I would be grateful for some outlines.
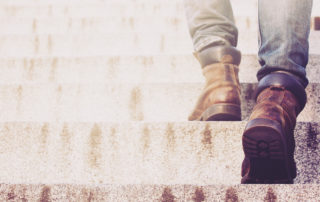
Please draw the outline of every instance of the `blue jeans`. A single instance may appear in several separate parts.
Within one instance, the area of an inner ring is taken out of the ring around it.
[[[260,80],[271,72],[280,71],[286,72],[298,78],[301,83],[305,88],[308,84],[305,68],[308,62],[308,57],[309,45],[308,40],[310,29],[310,22],[312,6],[312,0],[259,0],[258,8],[259,14],[259,40],[260,44],[258,56],[261,67],[257,74],[258,80]],[[184,0],[189,29],[193,40],[195,51],[197,52],[209,45],[211,46],[230,45],[236,47],[238,38],[238,31],[234,21],[233,12],[229,0]]]

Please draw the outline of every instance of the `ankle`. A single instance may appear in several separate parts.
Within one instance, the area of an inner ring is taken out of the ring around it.
[[[291,94],[297,102],[297,114],[301,112],[303,109],[305,105],[307,100],[307,96],[304,88],[298,80],[288,74],[281,72],[276,72],[270,74],[266,76],[260,80],[256,91],[256,95],[255,96],[257,101],[258,101],[261,94],[267,89],[279,90],[288,91],[286,94],[290,97]]]
[[[207,47],[201,50],[197,55],[197,56],[202,67],[203,68],[209,65],[217,63],[230,64],[239,65],[241,60],[241,54],[239,50],[232,46],[207,46]]]

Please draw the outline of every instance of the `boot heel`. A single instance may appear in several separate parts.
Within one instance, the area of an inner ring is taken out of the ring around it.
[[[251,120],[247,125],[242,139],[244,153],[246,158],[250,161],[250,169],[249,173],[248,178],[255,179],[262,182],[262,183],[266,180],[270,181],[274,183],[280,183],[284,180],[288,179],[292,179],[291,174],[289,168],[289,162],[285,140],[284,133],[281,128],[281,126],[278,122],[268,119],[259,118]]]
[[[231,104],[214,104],[206,110],[205,110],[201,116],[201,121],[241,121],[241,109],[239,105]]]

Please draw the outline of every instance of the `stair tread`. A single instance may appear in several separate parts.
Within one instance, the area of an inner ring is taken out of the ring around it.
[[[121,186],[113,185],[102,185],[98,186],[80,185],[69,184],[63,185],[29,185],[23,184],[19,185],[9,184],[2,184],[0,187],[1,191],[0,200],[4,201],[11,200],[46,201],[77,201],[81,202],[86,201],[113,201],[117,202],[128,201],[139,201],[143,202],[154,201],[161,201],[165,202],[174,201],[193,201],[198,202],[205,201],[250,201],[254,202],[271,201],[318,201],[320,193],[319,185],[237,185],[233,186],[213,185],[206,186],[188,185],[125,185]]]

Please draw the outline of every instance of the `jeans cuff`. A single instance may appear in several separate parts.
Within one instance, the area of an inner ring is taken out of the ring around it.
[[[230,46],[230,43],[226,40],[220,37],[216,36],[208,36],[205,38],[201,38],[196,42],[194,46],[195,50],[195,52],[199,52],[206,47],[210,45],[211,46],[224,46],[222,45]]]

